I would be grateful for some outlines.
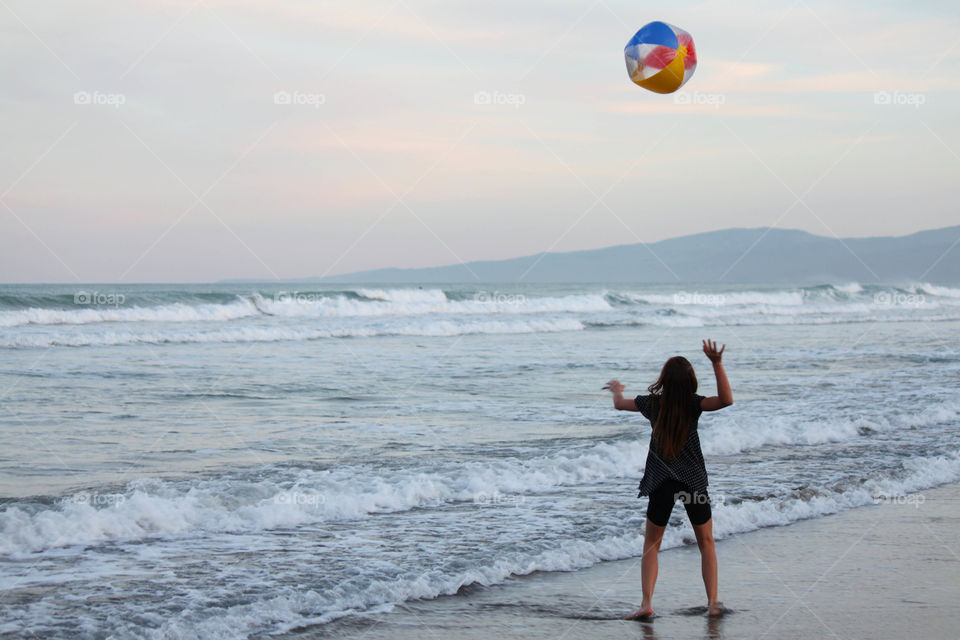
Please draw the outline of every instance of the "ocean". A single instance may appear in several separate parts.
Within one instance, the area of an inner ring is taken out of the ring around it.
[[[0,294],[0,637],[87,638],[228,638],[349,635],[350,625],[374,618],[388,630],[393,612],[408,604],[510,583],[535,572],[574,572],[602,562],[641,555],[645,500],[636,499],[650,428],[639,413],[614,411],[603,383],[620,378],[628,396],[643,393],[667,358],[678,353],[692,360],[704,395],[716,393],[711,368],[700,349],[703,337],[727,344],[724,360],[735,398],[734,406],[701,416],[699,428],[714,500],[714,531],[719,539],[885,501],[921,501],[925,489],[960,480],[960,352],[960,285],[835,283],[815,285],[520,285],[369,286],[252,283],[200,285],[2,285]],[[693,533],[678,507],[662,548],[689,544]]]

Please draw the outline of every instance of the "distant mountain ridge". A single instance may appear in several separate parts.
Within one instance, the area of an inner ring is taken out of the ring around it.
[[[371,270],[321,278],[301,278],[297,282],[430,284],[454,282],[525,282],[529,283],[626,282],[643,283],[668,282],[791,282],[795,283],[845,281],[871,282],[922,281],[960,283],[960,225],[894,237],[832,238],[803,231],[772,228],[734,228],[700,233],[649,243],[636,243],[591,250],[539,254],[494,261],[481,261],[426,268],[391,268]]]

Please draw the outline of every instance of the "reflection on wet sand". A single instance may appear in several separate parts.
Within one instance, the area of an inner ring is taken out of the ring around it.
[[[703,638],[706,640],[724,640],[723,625],[724,615],[718,616],[705,616],[705,626]],[[646,640],[657,640],[659,637],[656,631],[656,619],[640,622],[642,637]],[[705,615],[706,611],[706,607],[696,607],[678,612],[685,615]]]

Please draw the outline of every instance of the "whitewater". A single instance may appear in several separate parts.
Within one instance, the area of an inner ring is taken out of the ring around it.
[[[680,353],[694,362],[703,395],[715,392],[709,364],[699,351],[702,337],[727,343],[725,360],[737,404],[699,421],[719,539],[890,500],[915,500],[927,488],[960,480],[960,352],[960,285],[919,282],[876,284],[844,282],[794,285],[432,285],[428,286],[283,284],[0,286],[0,430],[4,462],[0,471],[0,637],[245,638],[287,633],[303,627],[329,631],[346,620],[385,615],[407,601],[461,593],[470,585],[496,586],[534,572],[575,571],[603,562],[641,555],[644,500],[636,499],[650,428],[639,415],[613,411],[602,385],[615,376],[627,384],[627,394],[643,393],[667,357]],[[663,548],[691,543],[692,531],[677,509]]]

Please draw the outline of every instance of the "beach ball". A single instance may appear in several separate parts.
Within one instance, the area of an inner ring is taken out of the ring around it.
[[[656,20],[644,26],[631,38],[624,49],[624,53],[628,74],[634,83],[653,92],[665,94],[674,92],[684,85],[694,73],[697,62],[693,40],[689,33],[675,26]]]

